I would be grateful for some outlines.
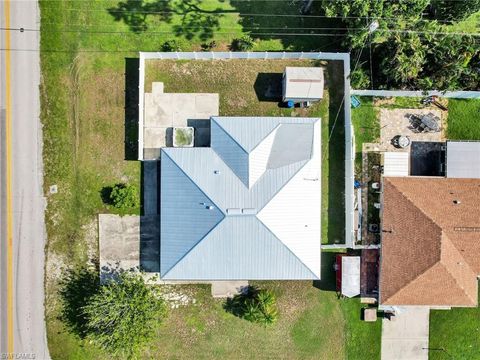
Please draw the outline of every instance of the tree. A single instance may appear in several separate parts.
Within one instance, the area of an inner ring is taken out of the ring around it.
[[[112,189],[110,196],[110,200],[113,205],[119,209],[126,209],[138,207],[140,202],[138,191],[135,185],[127,184],[116,184]]]
[[[402,87],[415,84],[419,75],[423,70],[426,58],[425,48],[418,34],[414,33],[396,34],[389,43],[385,46],[385,55],[382,60],[380,68],[388,83],[390,82],[396,87]]]
[[[226,310],[237,316],[249,321],[269,325],[275,323],[278,318],[278,313],[275,295],[271,291],[250,286],[246,290],[245,292],[227,300],[225,306]]]
[[[434,18],[444,20],[455,21],[459,21],[463,20],[472,14],[480,10],[480,0],[447,1],[443,0],[431,0],[431,8]]]
[[[378,29],[370,35],[372,43],[381,43],[386,41],[390,37],[389,33],[383,31],[391,28],[402,29],[414,22],[418,21],[429,4],[431,0],[398,0],[394,1],[388,0],[322,0],[322,8],[328,17],[340,17],[347,27],[348,31],[345,41],[345,45],[352,48],[362,48],[368,40],[369,34],[369,26],[374,20],[378,21],[379,25]]]
[[[138,353],[155,335],[157,324],[166,315],[166,305],[159,295],[156,287],[147,285],[140,274],[131,272],[121,272],[115,280],[110,280],[101,286],[98,292],[90,298],[89,303],[82,308],[86,321],[89,337],[93,343],[116,355],[131,357]]]
[[[466,35],[445,34],[449,31],[447,24],[440,25],[434,20],[425,19],[422,14],[436,7],[436,12],[439,18],[440,11],[451,11],[450,18],[456,20],[461,19],[480,9],[480,0],[456,1],[432,0],[322,0],[322,5],[326,15],[341,17],[348,29],[345,38],[345,44],[352,49],[369,46],[373,48],[372,64],[378,65],[374,69],[373,78],[378,79],[379,85],[388,88],[433,89],[444,90],[478,88],[478,66],[475,61],[480,51],[472,36]],[[352,82],[365,80],[355,67],[352,72]],[[377,19],[379,26],[373,33],[369,33],[368,25]]]

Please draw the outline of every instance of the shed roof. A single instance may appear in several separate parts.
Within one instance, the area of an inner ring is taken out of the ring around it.
[[[211,148],[162,148],[161,167],[161,278],[173,280],[272,279],[320,279],[320,171],[321,165],[320,120],[308,118],[245,118],[213,117],[211,121]]]
[[[383,172],[384,176],[391,176],[395,177],[400,176],[409,176],[409,156],[410,156],[409,152],[400,152],[386,152],[383,154],[384,158],[384,165]]]
[[[480,163],[479,159],[480,155],[480,141],[447,141],[447,154],[446,158],[447,162],[446,175],[450,178],[480,178]]]
[[[342,283],[341,291],[342,295],[349,297],[353,297],[360,294],[360,256],[342,256],[342,266],[341,264],[342,272],[342,276],[341,285]]]
[[[472,179],[458,179],[414,177],[384,177],[380,287],[380,303],[386,305],[475,306],[477,302],[477,276],[480,272],[480,180]]]
[[[324,78],[323,69],[319,67],[286,67],[285,71],[284,98],[287,99],[292,99],[317,100],[323,98]]]

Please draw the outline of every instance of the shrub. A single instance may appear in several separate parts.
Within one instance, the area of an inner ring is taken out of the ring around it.
[[[210,51],[214,49],[217,45],[216,41],[212,40],[214,41],[208,42],[210,43],[205,43],[201,44],[201,47],[202,51]]]
[[[351,82],[351,87],[355,89],[368,89],[370,86],[370,79],[368,74],[360,67],[352,71],[350,78]]]
[[[266,325],[270,325],[276,322],[278,318],[278,312],[276,302],[276,298],[273,292],[264,289],[260,290],[255,287],[251,286],[245,292],[227,300],[225,305],[225,309],[235,315],[249,321]]]
[[[247,51],[252,49],[255,43],[253,39],[248,35],[245,35],[240,38],[234,38],[230,46],[230,49],[234,51]]]
[[[161,47],[161,50],[165,52],[169,52],[182,51],[179,45],[176,40],[170,40],[164,42]]]
[[[140,274],[131,272],[120,272],[117,277],[100,286],[98,292],[89,299],[88,304],[81,308],[85,315],[88,337],[95,344],[113,354],[129,358],[133,357],[156,336],[155,330],[159,321],[166,316],[166,307],[158,292],[158,288],[147,284]]]
[[[138,191],[135,185],[127,184],[116,184],[112,189],[110,195],[110,200],[114,207],[121,209],[126,209],[138,207],[140,202]]]

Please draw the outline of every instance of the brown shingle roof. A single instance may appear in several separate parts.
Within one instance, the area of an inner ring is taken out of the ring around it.
[[[480,179],[458,179],[423,177],[403,177],[401,178],[384,178],[383,199],[381,265],[380,282],[380,303],[387,305],[435,305],[458,306],[476,306],[478,291],[477,274],[480,274]]]

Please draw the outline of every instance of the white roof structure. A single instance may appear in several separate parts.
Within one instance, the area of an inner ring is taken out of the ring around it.
[[[446,172],[446,176],[449,178],[480,178],[480,141],[448,141],[447,146],[446,163],[447,161]]]
[[[163,148],[161,160],[161,229],[160,268],[161,278],[167,280],[191,280],[320,279],[321,236],[321,120],[312,118],[264,117],[211,117],[211,148]]]
[[[360,294],[360,256],[342,256],[342,263],[341,272],[342,276],[341,283],[341,294],[350,298],[356,296]]]
[[[383,175],[393,177],[400,177],[409,176],[409,159],[410,155],[409,152],[384,152],[383,155]]]
[[[324,78],[323,69],[319,67],[286,67],[284,75],[283,92],[283,98],[285,102],[290,100],[299,102],[302,101],[315,101],[323,98]]]

